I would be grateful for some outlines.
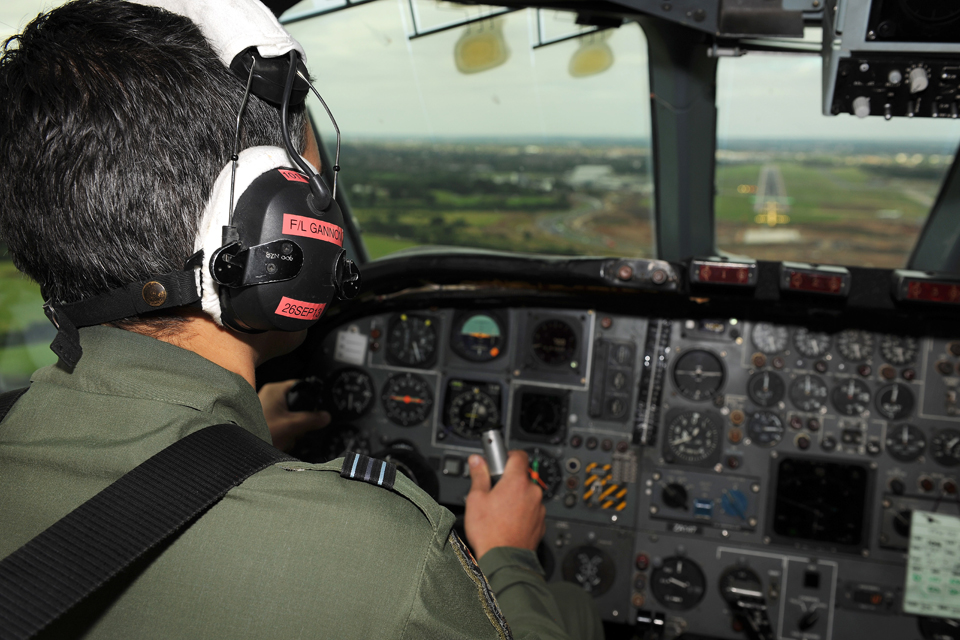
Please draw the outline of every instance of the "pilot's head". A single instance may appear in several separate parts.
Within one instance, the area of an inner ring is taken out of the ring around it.
[[[70,303],[160,274],[180,270],[193,251],[199,222],[213,184],[230,157],[238,110],[246,87],[224,66],[198,28],[190,20],[160,9],[113,0],[77,0],[36,18],[22,33],[8,41],[0,63],[0,231],[17,266],[40,284],[46,299],[56,304]],[[240,130],[240,148],[283,144],[277,108],[251,94]],[[118,322],[151,330],[176,327],[176,315],[169,312],[160,318],[140,317]],[[303,141],[304,112],[302,107],[291,110],[291,139]]]

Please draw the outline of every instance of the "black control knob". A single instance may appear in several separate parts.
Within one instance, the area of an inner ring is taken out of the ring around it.
[[[815,626],[819,620],[819,614],[817,610],[813,610],[804,614],[798,621],[798,627],[800,631],[807,631]]]
[[[675,509],[687,509],[688,495],[686,488],[678,483],[670,483],[663,487],[662,492],[662,499],[664,504],[669,507]]]
[[[892,493],[896,495],[903,495],[905,491],[905,486],[902,480],[895,478],[890,481],[889,486]]]

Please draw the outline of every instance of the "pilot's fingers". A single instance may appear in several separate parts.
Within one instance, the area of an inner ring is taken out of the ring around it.
[[[471,486],[470,493],[488,493],[491,488],[491,479],[488,467],[483,457],[479,455],[471,455],[468,459],[469,468],[471,480]]]

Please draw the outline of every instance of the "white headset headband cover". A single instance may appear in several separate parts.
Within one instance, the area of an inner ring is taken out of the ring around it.
[[[203,213],[193,251],[204,250],[202,266],[197,267],[198,286],[201,290],[201,301],[203,311],[213,318],[218,325],[223,326],[219,296],[219,286],[212,278],[209,267],[210,258],[216,250],[223,246],[222,227],[228,224],[230,216],[230,194],[232,163],[228,163],[220,173],[215,183]],[[239,155],[234,194],[234,206],[256,178],[273,169],[282,168],[290,168],[292,164],[284,148],[262,146],[245,149]]]
[[[306,55],[302,47],[283,27],[271,11],[258,0],[131,0],[137,4],[158,7],[188,18],[198,25],[227,68],[239,53],[252,46],[256,46],[260,55],[267,58],[282,56],[295,48],[300,54],[302,60],[306,65]]]

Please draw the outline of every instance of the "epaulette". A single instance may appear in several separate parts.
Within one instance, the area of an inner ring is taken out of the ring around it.
[[[341,477],[348,479],[362,481],[377,486],[393,490],[397,471],[394,464],[352,452],[347,452],[340,473]]]

